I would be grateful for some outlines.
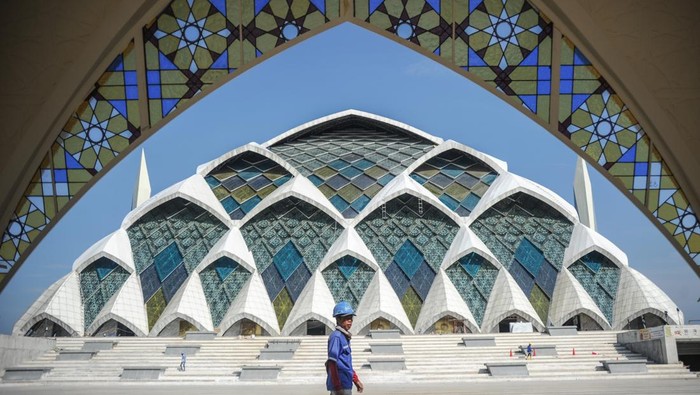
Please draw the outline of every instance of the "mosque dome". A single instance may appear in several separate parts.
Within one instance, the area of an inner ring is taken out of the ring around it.
[[[13,327],[15,335],[42,336],[101,336],[105,335],[174,336],[189,330],[217,331],[220,336],[328,334],[334,327],[332,307],[341,300],[349,302],[357,313],[352,331],[363,335],[371,329],[398,329],[404,334],[456,332],[486,333],[506,330],[510,322],[526,322],[539,332],[551,325],[576,325],[583,330],[615,330],[657,322],[677,323],[664,312],[676,310],[676,305],[654,284],[629,266],[624,252],[581,221],[575,208],[549,189],[509,172],[506,163],[455,141],[446,141],[396,121],[352,109],[307,123],[262,144],[249,143],[198,167],[196,174],[142,202],[127,215],[119,229],[96,243],[78,258],[69,273],[46,290]]]

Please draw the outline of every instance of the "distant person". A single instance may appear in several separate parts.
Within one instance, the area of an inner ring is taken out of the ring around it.
[[[181,371],[185,371],[186,367],[186,355],[183,351],[181,354],[181,360],[179,370]]]
[[[333,312],[337,324],[334,332],[329,336],[328,343],[328,355],[326,363],[327,375],[326,387],[332,395],[348,395],[352,394],[352,386],[355,385],[359,393],[363,392],[364,386],[352,367],[352,353],[350,345],[350,341],[352,336],[349,331],[353,322],[354,310],[348,302],[341,301],[334,307]]]
[[[532,358],[532,347],[531,343],[529,343],[526,349],[526,359],[528,359],[528,360]]]

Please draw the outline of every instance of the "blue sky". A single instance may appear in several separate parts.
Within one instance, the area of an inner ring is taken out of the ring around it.
[[[403,122],[436,136],[457,141],[507,162],[510,171],[543,185],[573,204],[573,182],[576,154],[556,138],[510,105],[462,76],[405,47],[351,24],[343,24],[303,42],[250,69],[202,99],[147,140],[97,183],[45,237],[0,296],[0,333],[9,333],[16,321],[46,288],[70,271],[73,262],[84,250],[119,227],[130,208],[138,167],[141,149],[145,149],[153,194],[195,173],[197,166],[251,141],[261,143],[287,130],[314,119],[351,108],[373,113]],[[667,240],[636,207],[601,175],[589,167],[599,232],[627,253],[630,265],[659,285],[683,310],[687,320],[700,318],[700,280]]]

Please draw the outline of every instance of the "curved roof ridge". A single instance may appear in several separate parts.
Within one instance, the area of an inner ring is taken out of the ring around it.
[[[307,130],[316,127],[333,122],[354,117],[382,123],[402,130],[437,145],[441,144],[443,140],[437,137],[431,135],[421,130],[404,123],[375,114],[353,109],[349,109],[312,120],[289,130],[274,138],[260,145],[265,148],[268,148],[294,138],[304,135]]]

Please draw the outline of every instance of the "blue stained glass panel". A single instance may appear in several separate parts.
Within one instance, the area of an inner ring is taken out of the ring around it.
[[[414,289],[423,301],[425,301],[435,276],[435,273],[425,260],[423,261],[414,277],[412,278],[411,283],[414,287]]]
[[[516,282],[521,288],[526,295],[530,295],[532,288],[534,285],[534,280],[532,276],[527,271],[516,259],[511,263],[510,272]]]
[[[233,260],[227,257],[223,257],[218,259],[214,264],[215,269],[222,282],[234,271],[235,271],[238,266]]]
[[[394,260],[410,280],[414,275],[416,273],[424,259],[423,255],[410,240],[406,240],[396,253]]]
[[[183,260],[183,258],[175,242],[170,243],[164,250],[154,257],[154,263],[160,282],[163,282]]]
[[[154,265],[150,265],[140,274],[140,278],[141,286],[144,298],[144,302],[148,301],[159,288],[161,283],[159,279]]]
[[[273,265],[269,265],[262,273],[262,277],[268,293],[270,299],[275,299],[279,293],[284,287],[285,283],[277,270]]]
[[[360,262],[355,258],[350,256],[346,256],[341,258],[337,263],[338,268],[345,278],[349,279],[351,276],[359,266]]]
[[[476,277],[481,266],[481,261],[484,259],[475,253],[470,254],[465,256],[460,259],[459,262],[466,272],[470,274],[472,277]]]
[[[290,277],[286,284],[287,289],[293,302],[297,302],[296,301],[304,288],[306,284],[311,277],[311,274],[308,269],[305,265],[300,265]]]
[[[292,274],[298,267],[299,265],[303,264],[303,257],[291,241],[289,241],[273,258],[273,262],[283,280],[287,281]]]
[[[536,279],[536,282],[545,293],[551,298],[552,298],[558,272],[552,265],[547,262],[545,262],[541,267],[540,271]]]
[[[103,257],[97,260],[93,263],[95,266],[97,275],[99,280],[101,281],[118,266],[116,263],[107,258]]]
[[[537,276],[541,266],[545,260],[544,256],[527,238],[523,238],[515,253],[515,257],[533,276]]]
[[[409,280],[404,273],[399,267],[395,260],[387,268],[385,271],[385,274],[389,282],[392,286],[398,296],[402,297],[406,291],[409,285]]]
[[[177,292],[182,284],[184,283],[188,276],[187,269],[183,263],[173,270],[170,276],[163,281],[162,286],[166,302],[169,302],[172,298]]]

